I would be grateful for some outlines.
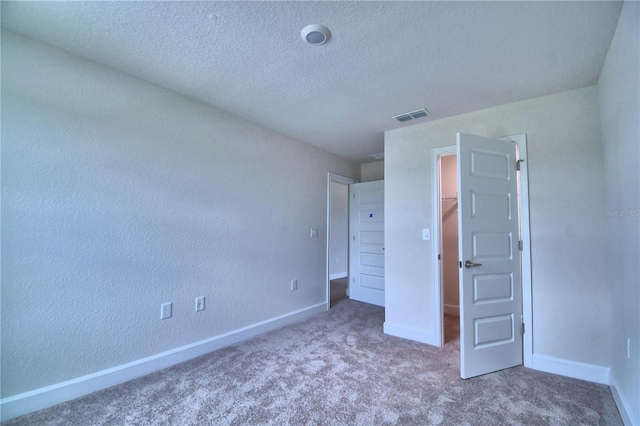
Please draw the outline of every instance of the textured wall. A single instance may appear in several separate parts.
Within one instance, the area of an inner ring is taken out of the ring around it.
[[[605,270],[604,193],[604,179],[596,87],[589,87],[390,131],[385,135],[386,303],[386,321],[430,333],[434,333],[434,288],[432,243],[420,239],[420,228],[432,226],[432,187],[431,148],[454,145],[456,131],[492,137],[527,133],[528,149],[532,271],[534,353],[607,367],[610,362],[610,291]]]
[[[326,197],[328,172],[358,178],[360,166],[169,91],[49,47],[3,31],[2,48],[2,398],[7,397],[133,361],[325,301]],[[173,318],[160,321],[160,304],[173,301]],[[206,311],[194,313],[194,297],[206,295]],[[310,227],[319,227],[320,238],[309,238]],[[290,279],[298,279],[298,291],[290,292]]]
[[[604,65],[598,86],[604,150],[606,186],[606,207],[610,214],[606,216],[609,284],[613,288],[612,347],[611,373],[618,391],[624,399],[632,417],[631,424],[640,424],[640,277],[639,273],[640,257],[640,201],[640,79],[640,3],[628,1],[623,6],[620,20]],[[627,338],[631,338],[631,357],[627,358]]]

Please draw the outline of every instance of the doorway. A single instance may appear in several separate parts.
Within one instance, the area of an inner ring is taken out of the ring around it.
[[[448,192],[450,188],[457,188],[449,174],[444,172],[443,165],[456,159],[456,146],[432,149],[433,191],[433,249],[436,256],[434,263],[436,302],[434,307],[435,327],[435,341],[443,345],[449,341],[445,328],[445,320],[450,319],[450,315],[458,313],[461,305],[459,301],[457,307],[452,301],[454,292],[445,286],[456,279],[449,276],[445,283],[446,255],[443,251],[452,234],[450,230],[444,229],[447,221],[452,216],[457,216],[457,202],[458,195],[455,190]],[[531,275],[528,191],[528,165],[526,161],[526,134],[521,134],[500,139],[516,142],[519,157],[518,190],[517,196],[519,205],[520,219],[521,257],[521,276],[522,324],[527,326],[522,341],[522,361],[526,367],[531,367],[533,351],[532,319]],[[453,256],[459,271],[459,253]],[[458,180],[459,170],[454,178]],[[458,301],[460,296],[458,292]]]
[[[433,237],[434,251],[437,255],[435,266],[435,276],[437,296],[435,313],[436,323],[436,342],[443,346],[459,337],[459,289],[452,289],[458,282],[458,244],[457,240],[458,232],[456,147],[455,145],[432,150],[433,170],[434,174],[433,187],[433,206],[434,228]],[[443,172],[443,165],[447,170]],[[444,229],[443,222],[448,229]]]
[[[353,179],[329,173],[328,177],[327,198],[327,232],[326,293],[327,309],[331,309],[337,303],[348,296],[349,292],[348,284],[349,262],[349,185],[357,182]]]
[[[444,345],[459,338],[459,279],[458,256],[458,230],[457,157],[454,153],[440,156],[440,190],[439,205],[440,244],[441,285],[442,293],[444,333]]]

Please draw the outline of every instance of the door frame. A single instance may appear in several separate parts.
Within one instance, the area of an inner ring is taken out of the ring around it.
[[[444,309],[443,272],[441,266],[441,261],[437,256],[442,253],[442,247],[441,224],[442,220],[441,201],[441,157],[452,155],[456,155],[456,145],[432,149],[432,169],[434,174],[432,191],[433,197],[433,248],[435,263],[434,271],[435,283],[435,292],[434,299],[436,303],[434,311],[435,337],[435,341],[439,342],[439,346],[443,346],[445,337],[444,328]]]
[[[331,232],[332,232],[331,225],[331,202],[332,198],[331,189],[331,183],[333,182],[348,185],[359,182],[354,179],[329,172],[327,176],[327,212],[326,217],[327,221],[326,244],[326,252],[325,256],[326,260],[326,310],[330,310],[330,254]],[[347,268],[349,264],[349,258],[350,240],[347,231]],[[347,296],[349,291],[349,282],[347,285]],[[349,189],[347,197],[350,197],[350,191]]]
[[[527,144],[526,133],[497,138],[497,139],[513,141],[517,143],[520,163],[520,170],[518,183],[520,224],[520,230],[523,247],[521,256],[522,294],[523,321],[525,325],[525,333],[523,337],[523,362],[525,367],[532,368],[533,348],[531,258],[528,177]],[[456,145],[432,149],[432,159],[433,187],[432,191],[433,223],[433,240],[435,292],[434,297],[436,304],[434,311],[435,341],[440,342],[440,346],[444,345],[443,292],[442,287],[443,283],[441,265],[438,256],[442,248],[440,224],[441,220],[440,194],[440,157],[456,153]]]

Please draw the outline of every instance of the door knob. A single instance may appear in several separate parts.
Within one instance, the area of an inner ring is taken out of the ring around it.
[[[465,267],[465,268],[469,269],[469,268],[482,266],[482,264],[480,263],[472,263],[471,261],[467,260],[464,265]]]

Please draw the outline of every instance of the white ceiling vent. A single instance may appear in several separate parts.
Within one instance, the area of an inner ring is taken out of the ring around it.
[[[398,121],[400,122],[404,122],[412,120],[429,116],[431,114],[424,108],[402,114],[392,117],[394,118]]]
[[[380,160],[384,159],[384,152],[378,152],[380,153],[369,154],[368,156],[376,160]]]

